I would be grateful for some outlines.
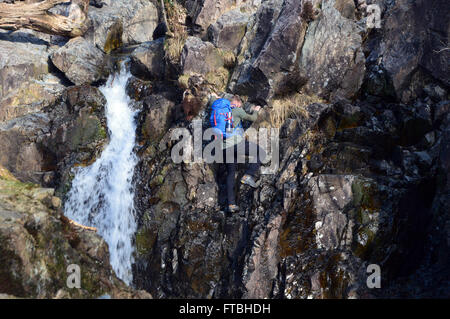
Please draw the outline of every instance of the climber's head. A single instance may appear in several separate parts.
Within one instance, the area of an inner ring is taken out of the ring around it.
[[[231,106],[232,108],[236,107],[238,108],[242,107],[242,101],[240,97],[236,95],[234,95],[231,100]]]

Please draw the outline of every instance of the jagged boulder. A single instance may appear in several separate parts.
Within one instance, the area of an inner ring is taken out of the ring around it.
[[[68,79],[73,83],[77,85],[85,84],[89,84],[96,81],[105,76],[106,61],[104,53],[82,37],[79,37],[72,39],[51,55],[51,60],[56,67],[65,74]]]
[[[131,57],[131,72],[136,76],[151,79],[163,79],[165,70],[164,57],[164,38],[159,39],[154,41],[143,43],[132,52]]]
[[[187,38],[184,46],[181,57],[181,63],[182,73],[185,74],[195,73],[205,75],[209,73],[214,72],[225,64],[222,56],[212,43],[203,41],[197,37],[191,36]]]
[[[60,161],[72,152],[76,152],[80,157],[82,150],[87,151],[91,143],[107,138],[106,127],[106,121],[104,113],[104,109],[106,102],[105,98],[98,88],[87,86],[73,86],[66,90],[58,102],[49,109],[49,116],[54,124],[51,128],[50,135],[44,142],[47,148],[56,155],[58,161]]]
[[[449,61],[450,55],[446,41],[449,33],[448,26],[446,22],[446,1],[434,1],[432,5],[427,1],[414,1],[402,0],[396,2],[386,13],[382,21],[382,28],[376,36],[369,40],[366,46],[369,54],[368,59],[370,71],[367,77],[368,93],[377,96],[392,96],[398,100],[407,103],[421,96],[424,92],[424,88],[427,84],[439,82],[448,87],[450,83],[446,75],[450,69]],[[382,78],[386,90],[378,89],[381,85],[374,86],[376,78]]]
[[[228,10],[235,4],[236,0],[219,0],[221,1],[205,0],[198,1],[192,0],[187,0],[185,6],[187,10],[188,16],[192,24],[195,26],[198,33],[204,34],[209,26],[216,20],[220,17],[221,14]]]
[[[172,117],[172,113],[174,105],[174,102],[161,95],[151,95],[146,97],[144,101],[144,107],[148,110],[143,126],[142,131],[144,138],[154,142],[157,142],[167,131],[170,126]]]
[[[0,121],[6,121],[38,111],[55,101],[64,88],[62,81],[51,73],[48,63],[48,57],[54,50],[47,42],[41,39],[33,32],[26,30],[19,30],[14,32],[10,32],[0,31]]]
[[[17,118],[4,123],[0,124],[0,143],[2,151],[0,157],[0,165],[2,165],[15,174],[21,181],[31,181],[37,183],[50,179],[52,175],[45,172],[52,167],[52,158],[50,154],[46,156],[42,153],[38,143],[49,133],[50,120],[47,114],[39,113],[37,114],[32,114]]]
[[[90,165],[100,154],[108,140],[108,133],[104,108],[105,108],[106,101],[104,96],[99,89],[91,86],[83,85],[85,86],[75,86],[68,88],[57,102],[49,107],[48,114],[53,124],[50,128],[50,133],[38,144],[44,155],[52,164],[48,169],[54,174],[54,178],[50,181],[50,185],[58,184],[56,191],[59,196],[63,196],[70,188],[70,184],[73,177],[73,173],[70,169],[75,165]]]
[[[208,28],[208,36],[210,41],[218,48],[229,50],[236,53],[239,45],[246,32],[247,25],[250,19],[250,14],[243,12],[238,8],[230,11],[224,14],[213,24]]]
[[[146,0],[126,0],[104,1],[104,5],[98,8],[90,6],[88,16],[92,23],[92,26],[84,36],[88,40],[100,49],[107,53],[123,45],[130,44],[134,44],[151,41],[154,30],[158,23],[158,11],[153,2]]]
[[[343,16],[336,6],[336,0],[327,0],[322,3],[321,13],[316,21],[310,22],[302,50],[300,60],[300,73],[309,80],[306,86],[307,91],[328,99],[332,99],[337,96],[348,98],[355,96],[362,84],[365,72],[365,58],[361,47],[362,43],[361,32],[364,30],[358,26],[355,22]]]
[[[188,0],[184,2],[187,10],[189,24],[191,24],[194,31],[202,37],[206,35],[206,32],[209,26],[225,13],[229,11],[238,8],[239,10],[254,13],[263,1],[259,0],[199,0],[201,1],[193,0]]]
[[[271,0],[262,4],[257,11],[254,25],[249,25],[244,45],[238,60],[242,61],[233,73],[229,87],[235,93],[246,95],[255,101],[266,102],[279,90],[284,78],[296,68],[306,29],[306,23],[301,15],[303,4],[299,1],[291,1]]]
[[[124,44],[136,44],[145,42],[153,40],[153,32],[156,28],[159,22],[158,10],[154,3],[150,1],[146,1],[141,3],[143,4],[143,7],[136,10],[136,12],[129,21],[125,20],[124,27],[124,31],[122,36],[122,40]]]

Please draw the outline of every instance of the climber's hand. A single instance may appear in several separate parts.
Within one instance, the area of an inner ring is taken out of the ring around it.
[[[261,110],[261,106],[257,105],[258,106],[252,106],[252,110],[258,112]]]

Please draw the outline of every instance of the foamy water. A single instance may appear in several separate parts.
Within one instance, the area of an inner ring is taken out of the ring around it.
[[[110,133],[110,142],[96,162],[90,166],[76,169],[75,176],[65,204],[65,215],[79,223],[84,225],[98,228],[98,232],[108,244],[110,253],[110,262],[118,277],[129,285],[132,281],[133,246],[132,239],[137,227],[135,219],[134,194],[132,182],[133,172],[137,162],[137,158],[133,151],[135,140],[136,125],[135,118],[136,112],[130,106],[130,100],[125,91],[126,84],[131,75],[123,67],[120,73],[110,77],[105,85],[100,88],[101,92],[105,95],[107,101],[106,110],[107,125]]]

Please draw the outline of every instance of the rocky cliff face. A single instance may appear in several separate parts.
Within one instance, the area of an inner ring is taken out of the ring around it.
[[[54,196],[54,190],[50,188],[41,188],[34,184],[21,182],[0,165],[0,237],[1,241],[0,252],[0,290],[2,294],[16,297],[39,298],[94,298],[106,295],[115,298],[149,298],[149,294],[143,291],[134,291],[117,279],[109,264],[109,256],[107,244],[93,231],[84,229],[72,224],[61,212],[61,200]],[[80,267],[80,289],[71,289],[65,284],[70,273],[67,269],[73,263]]]
[[[1,206],[1,250],[6,252],[0,263],[0,293],[24,297],[73,297],[70,291],[59,291],[63,260],[73,259],[96,270],[82,297],[115,296],[138,296],[126,288],[112,275],[104,242],[92,232],[71,229],[59,211],[53,193],[21,182],[32,182],[54,188],[62,199],[71,186],[72,166],[92,164],[108,141],[104,112],[105,99],[97,88],[121,57],[128,56],[133,77],[126,88],[140,114],[138,120],[139,163],[135,173],[138,230],[135,237],[134,287],[151,293],[154,297],[235,298],[366,298],[389,297],[448,297],[450,289],[449,247],[450,243],[449,170],[450,152],[448,10],[445,1],[376,0],[372,1],[335,0],[179,1],[179,7],[166,2],[170,27],[184,25],[187,37],[174,50],[165,39],[150,41],[158,16],[157,3],[137,1],[109,1],[90,12],[92,27],[84,37],[70,40],[24,31],[0,34],[0,163],[21,181],[0,178]],[[254,127],[280,127],[280,165],[274,174],[261,176],[261,187],[256,190],[240,185],[237,192],[240,214],[225,215],[224,168],[217,164],[191,163],[175,164],[171,158],[171,132],[176,128],[193,129],[191,119],[207,121],[206,98],[210,92],[221,90],[242,95],[247,102],[265,105]],[[366,284],[369,264],[380,265],[382,289],[369,289]],[[364,9],[372,3],[380,8],[381,28],[368,28],[367,21],[373,17]],[[173,50],[180,53],[178,59],[166,58]],[[149,21],[133,24],[142,16]]]

